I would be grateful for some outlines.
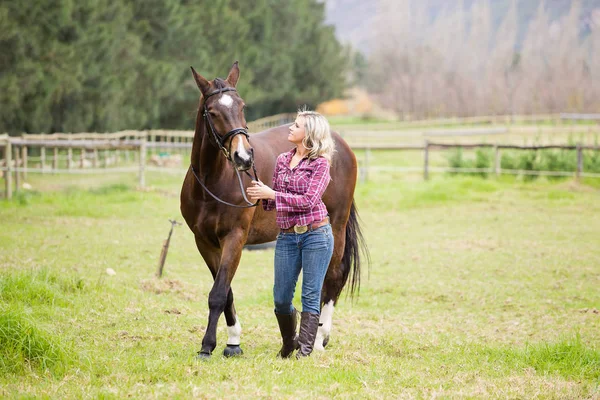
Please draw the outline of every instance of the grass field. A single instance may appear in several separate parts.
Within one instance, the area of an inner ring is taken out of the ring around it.
[[[161,247],[169,228],[168,217],[180,219],[178,197],[181,177],[149,174],[149,190],[135,190],[136,177],[85,177],[67,178],[58,176],[32,177],[28,180],[36,191],[22,193],[10,202],[0,200],[0,397],[93,398],[535,398],[563,399],[600,398],[600,201],[598,187],[569,181],[524,183],[509,176],[500,180],[435,175],[429,183],[408,175],[372,175],[368,183],[358,185],[356,197],[372,259],[371,268],[363,271],[360,297],[355,302],[343,297],[335,311],[331,341],[326,352],[301,361],[276,359],[280,339],[272,308],[272,250],[245,251],[233,284],[237,308],[243,329],[242,346],[246,354],[238,359],[225,359],[221,355],[227,336],[223,317],[219,326],[217,350],[209,362],[194,361],[208,319],[207,296],[212,284],[210,275],[195,248],[192,235],[184,225],[175,229],[162,281],[153,277]]]

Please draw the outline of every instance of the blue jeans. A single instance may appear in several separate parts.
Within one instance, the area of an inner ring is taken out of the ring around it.
[[[302,311],[320,314],[321,292],[323,283],[333,252],[334,242],[331,225],[327,224],[314,230],[302,234],[290,233],[280,233],[277,238],[275,251],[274,272],[274,294],[275,312],[279,314],[291,314],[294,309],[292,303],[298,278],[301,270],[303,274],[302,293]]]

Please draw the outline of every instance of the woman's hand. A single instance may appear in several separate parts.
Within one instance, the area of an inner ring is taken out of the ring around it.
[[[263,184],[262,182],[252,180],[252,186],[247,188],[247,193],[252,201],[256,201],[260,199],[275,199],[275,191],[269,187]]]

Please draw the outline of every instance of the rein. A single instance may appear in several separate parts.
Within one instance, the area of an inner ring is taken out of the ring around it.
[[[195,170],[193,165],[190,163],[190,168],[197,181],[207,193],[220,203],[237,208],[248,208],[255,207],[259,204],[260,200],[255,203],[250,202],[245,194],[241,177],[239,171],[231,158],[231,142],[234,137],[239,134],[244,135],[249,142],[249,136],[246,128],[234,128],[221,137],[217,133],[207,108],[206,101],[211,96],[225,92],[237,90],[234,88],[222,88],[214,91],[205,96],[203,111],[203,115],[207,125],[208,130],[212,135],[218,147],[223,153],[228,161],[232,164],[237,176],[241,193],[247,205],[238,205],[227,202],[221,199],[211,192],[204,183],[200,180],[199,175]],[[259,181],[254,161],[253,158],[252,165],[254,176],[254,180]],[[225,148],[224,144],[231,138],[229,145],[229,150]],[[244,171],[251,179],[253,177],[246,171]]]

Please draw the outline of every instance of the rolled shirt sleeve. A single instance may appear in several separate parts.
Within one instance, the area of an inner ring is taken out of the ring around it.
[[[276,191],[278,190],[277,177],[281,162],[282,155],[280,155],[277,159],[272,178],[272,188],[275,192]],[[276,208],[276,204],[275,200],[271,199],[263,199],[262,202],[263,209],[266,211],[271,211],[275,209]]]

